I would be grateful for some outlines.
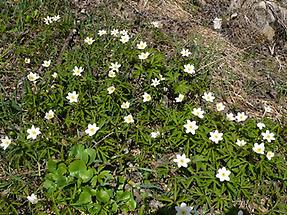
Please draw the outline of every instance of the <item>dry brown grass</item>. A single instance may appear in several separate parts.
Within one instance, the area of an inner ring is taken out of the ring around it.
[[[150,14],[153,14],[153,16],[163,17],[167,17],[171,19],[179,20],[184,21],[188,21],[191,16],[191,14],[190,14],[182,8],[182,5],[186,3],[188,1],[184,0],[140,0],[138,1],[124,0],[125,3],[132,7],[137,9],[139,11],[144,11]]]
[[[214,69],[212,79],[211,90],[215,91],[229,106],[239,110],[247,111],[250,115],[261,118],[264,114],[264,106],[269,106],[273,108],[273,113],[268,113],[270,117],[280,120],[282,116],[287,114],[286,96],[277,96],[274,89],[277,87],[277,81],[281,80],[280,74],[285,66],[285,60],[278,57],[267,56],[258,54],[256,58],[251,57],[249,52],[259,45],[255,40],[249,40],[247,36],[243,37],[240,43],[245,45],[240,47],[239,43],[235,44],[230,40],[210,28],[200,25],[197,18],[198,14],[190,14],[185,8],[188,0],[142,0],[138,1],[132,0],[123,0],[126,10],[119,12],[118,10],[115,15],[119,15],[126,12],[125,18],[129,17],[132,21],[133,17],[132,11],[136,11],[143,14],[151,21],[158,20],[163,23],[163,31],[167,31],[170,35],[175,34],[181,35],[183,41],[185,41],[186,36],[194,34],[200,35],[203,39],[205,46],[216,46],[219,59],[209,64],[219,65]],[[238,32],[233,33],[238,36],[246,33],[246,30],[242,31],[238,27]],[[244,40],[248,40],[244,44]],[[263,73],[268,70],[270,72]]]

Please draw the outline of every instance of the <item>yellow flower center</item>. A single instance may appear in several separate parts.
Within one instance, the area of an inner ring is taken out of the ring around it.
[[[180,163],[184,163],[184,159],[180,159],[179,161]]]

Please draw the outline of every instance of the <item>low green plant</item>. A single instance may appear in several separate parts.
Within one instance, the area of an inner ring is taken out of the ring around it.
[[[168,56],[148,41],[145,48],[139,49],[138,44],[146,39],[140,34],[128,33],[119,33],[115,36],[111,35],[112,30],[126,25],[115,23],[109,23],[108,27],[102,26],[100,22],[94,23],[92,17],[76,28],[78,34],[73,45],[61,51],[61,62],[58,61],[57,48],[51,45],[43,56],[31,56],[32,63],[28,64],[21,61],[20,67],[23,71],[23,93],[20,97],[8,98],[8,92],[2,100],[0,108],[8,114],[1,114],[1,125],[5,132],[1,146],[6,149],[0,152],[7,172],[7,179],[0,186],[8,190],[0,200],[4,212],[44,214],[48,211],[58,214],[76,214],[81,212],[89,214],[109,214],[132,213],[143,215],[152,213],[175,214],[181,210],[196,213],[227,213],[229,209],[243,202],[254,205],[254,212],[263,213],[267,211],[271,214],[286,211],[286,185],[287,170],[285,153],[286,127],[267,118],[257,119],[249,115],[247,120],[241,120],[239,116],[243,110],[235,109],[222,98],[210,93],[212,99],[207,99],[205,95],[209,91],[210,75],[213,71],[217,57],[212,48],[204,46],[200,38],[190,38],[185,48],[180,42],[173,55]],[[64,34],[72,25],[70,16],[63,21],[55,22],[43,27],[43,32],[35,41],[34,54],[42,41],[53,39],[56,29],[62,29]],[[148,26],[152,39],[157,38],[155,42],[169,36],[159,30]],[[187,57],[180,54],[183,48],[191,52]],[[43,60],[51,60],[51,65],[42,66]],[[98,31],[106,28],[107,33],[99,36]],[[264,149],[255,147],[255,143],[266,145]],[[22,170],[26,170],[16,174],[9,169]],[[25,57],[31,55],[31,48],[25,53]],[[225,103],[225,108],[218,108],[219,103]],[[218,174],[225,167],[224,175]],[[259,120],[265,127],[258,126]],[[17,112],[17,117],[9,120]],[[267,130],[271,136],[266,138]]]
[[[55,210],[59,204],[65,209],[61,209],[61,214],[63,213],[72,211],[71,206],[80,211],[92,214],[116,214],[120,212],[127,212],[134,211],[136,207],[136,202],[134,199],[132,190],[124,189],[127,182],[123,176],[113,176],[107,166],[97,159],[96,151],[91,148],[86,148],[82,145],[76,145],[72,147],[66,160],[49,160],[47,163],[47,168],[48,172],[44,180],[43,186],[47,191],[47,195],[51,200],[55,206]]]

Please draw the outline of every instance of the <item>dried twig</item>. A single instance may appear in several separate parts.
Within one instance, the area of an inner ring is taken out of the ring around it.
[[[78,32],[77,31],[76,29],[72,29],[67,38],[65,39],[64,44],[62,47],[62,48],[57,59],[56,64],[61,64],[62,62],[62,56],[64,52],[67,48],[73,39],[74,35]]]
[[[95,142],[94,147],[100,143],[113,134],[115,133],[113,132],[110,133],[105,136],[100,140],[97,142]]]

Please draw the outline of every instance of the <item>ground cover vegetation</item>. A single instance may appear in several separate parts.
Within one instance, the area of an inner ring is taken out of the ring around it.
[[[1,66],[0,132],[1,136],[0,213],[5,214],[221,214],[248,214],[248,210],[239,206],[244,201],[253,206],[257,214],[281,214],[286,212],[286,183],[287,171],[285,142],[286,126],[266,117],[254,117],[243,109],[231,107],[210,86],[212,70],[219,66],[215,63],[218,58],[215,47],[205,46],[199,34],[191,34],[187,44],[162,32],[159,22],[147,22],[142,30],[134,30],[134,24],[117,19],[105,10],[105,3],[99,6],[96,13],[82,19],[73,9],[73,5],[67,1],[29,1],[1,2],[0,31],[2,35]],[[169,43],[173,50],[172,55],[157,46],[162,43]],[[150,37],[144,36],[147,30]],[[272,111],[266,107],[266,112]]]

